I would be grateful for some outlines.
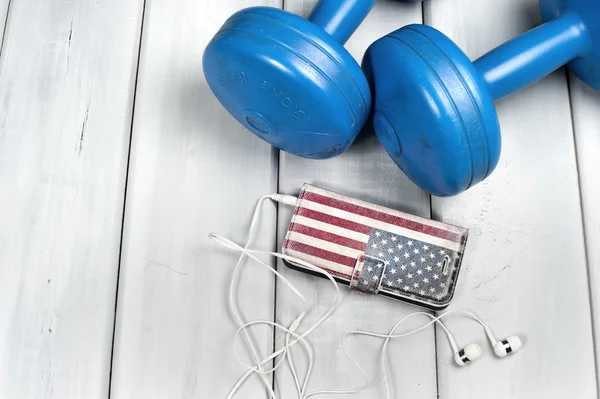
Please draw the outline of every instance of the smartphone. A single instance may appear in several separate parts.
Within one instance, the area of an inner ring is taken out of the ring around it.
[[[455,292],[468,235],[468,229],[420,217],[305,184],[302,189],[283,243],[282,253],[315,265],[329,272],[339,283],[347,285],[352,289],[364,294],[381,295],[436,311],[444,309],[450,304]],[[296,270],[321,276],[297,263],[285,261],[287,266]]]

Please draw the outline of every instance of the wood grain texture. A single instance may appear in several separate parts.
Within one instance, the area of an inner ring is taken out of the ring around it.
[[[142,9],[141,0],[67,1],[14,0],[12,4],[0,64],[0,232],[0,398],[107,398],[108,390],[121,226],[132,107]],[[7,1],[0,3],[0,21],[4,23]]]
[[[412,184],[399,170],[380,145],[373,132],[366,129],[347,153],[333,159],[322,161],[314,161],[298,158],[285,153],[280,154],[280,191],[286,194],[297,194],[305,182],[376,203],[428,217],[430,213],[429,196]],[[342,295],[339,308],[332,317],[309,337],[316,353],[315,374],[309,387],[310,391],[322,389],[347,389],[360,386],[362,381],[359,373],[343,354],[340,340],[344,332],[357,328],[385,333],[402,317],[417,310],[417,308],[381,297],[368,297],[348,292],[347,288],[341,286]],[[437,393],[434,328],[422,334],[391,344],[390,353],[393,391],[397,397],[418,398],[435,398]],[[382,1],[378,4],[346,46],[359,62],[368,45],[381,36],[405,24],[421,21],[421,5]],[[382,340],[361,337],[350,339],[349,349],[366,370],[373,382],[370,388],[351,397],[364,398],[385,397],[381,378],[379,358]],[[293,282],[307,297],[310,303],[316,306],[314,319],[329,308],[334,292],[330,282],[289,269],[280,263],[279,270]],[[301,311],[301,305],[294,295],[281,284],[277,288],[277,320],[286,324]],[[277,372],[278,387],[282,398],[295,397],[293,382],[288,370],[282,369]],[[310,1],[285,0],[285,9],[307,17],[316,2]],[[280,207],[278,226],[280,245],[292,214],[290,209]],[[279,338],[277,344],[284,342]]]
[[[240,1],[154,0],[147,3],[143,33],[131,152],[118,302],[111,397],[115,399],[146,398],[202,398],[224,397],[245,369],[235,359],[232,348],[236,328],[227,305],[228,287],[237,255],[212,243],[207,236],[210,231],[215,231],[240,243],[244,240],[255,203],[262,195],[276,190],[276,152],[237,123],[217,101],[204,80],[201,62],[203,49],[229,15],[242,8],[253,5],[281,6],[279,1]],[[253,265],[245,270],[239,295],[242,310],[247,319],[273,319],[273,277]],[[275,206],[265,207],[259,247],[273,250],[275,246]],[[259,347],[265,355],[272,349],[272,331],[260,328],[255,335]],[[240,392],[240,397],[263,397],[264,389],[256,378]]]
[[[571,74],[570,79],[570,89],[574,123],[582,204],[586,237],[588,263],[593,315],[595,338],[596,343],[600,342],[600,256],[600,211],[598,207],[598,202],[600,198],[600,187],[598,183],[600,176],[600,159],[597,154],[600,149],[600,92],[595,91]],[[600,355],[596,350],[596,365],[600,360]]]
[[[448,323],[462,345],[476,341],[487,351],[475,366],[460,369],[449,362],[451,354],[444,346],[438,346],[440,398],[564,398],[596,398],[596,390],[588,285],[573,133],[565,74],[562,70],[497,104],[503,135],[503,152],[500,164],[491,178],[466,193],[447,199],[433,198],[432,210],[435,217],[471,228],[470,240],[466,253],[465,273],[461,276],[460,289],[451,308],[470,308],[488,322],[499,338],[514,334],[520,335],[525,342],[522,352],[503,360],[496,359],[476,324],[463,320],[453,320]],[[456,41],[472,59],[539,23],[539,12],[535,1],[466,0],[461,2],[441,0],[427,4],[424,22],[440,29]]]

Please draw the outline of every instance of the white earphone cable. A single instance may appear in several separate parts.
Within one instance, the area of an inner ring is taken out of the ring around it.
[[[255,346],[249,334],[243,326],[245,323],[240,313],[235,300],[235,289],[237,285],[238,277],[243,267],[243,260],[246,253],[242,253],[237,262],[233,272],[229,288],[229,304],[230,310],[238,326],[242,327],[242,331],[248,347],[255,362],[259,363],[259,356]],[[248,247],[252,244],[262,203],[271,197],[268,194],[260,198],[255,208],[251,223],[247,240],[245,247]],[[276,395],[271,386],[270,382],[267,378],[262,366],[258,366],[257,372],[270,395],[271,399],[276,399]]]
[[[261,203],[267,199],[293,206],[298,201],[295,197],[273,194],[261,197],[254,212],[247,241],[243,247],[226,238],[214,233],[209,234],[209,238],[218,244],[227,248],[241,253],[233,273],[229,291],[230,309],[239,327],[234,337],[237,337],[242,333],[254,360],[254,366],[241,361],[237,351],[237,345],[234,344],[234,351],[238,362],[249,369],[236,383],[229,393],[227,399],[233,398],[241,386],[253,373],[258,373],[271,398],[278,399],[266,375],[274,372],[286,360],[292,375],[299,399],[306,399],[313,396],[325,394],[347,394],[359,392],[369,386],[368,376],[356,360],[351,357],[346,346],[347,336],[356,335],[376,337],[385,339],[381,355],[381,367],[386,390],[386,398],[390,399],[389,385],[386,367],[387,348],[390,340],[408,336],[419,332],[436,322],[445,332],[453,352],[457,353],[459,349],[453,336],[442,321],[445,317],[459,313],[469,317],[481,325],[493,346],[496,342],[490,328],[473,313],[461,310],[451,310],[437,317],[429,313],[419,312],[408,315],[395,324],[388,334],[381,334],[358,330],[347,332],[343,335],[342,346],[343,352],[363,376],[365,383],[358,388],[346,390],[324,390],[306,393],[308,383],[312,374],[314,363],[314,353],[306,337],[322,324],[336,310],[339,299],[339,288],[333,276],[325,270],[306,261],[275,252],[255,250],[248,247],[253,243]],[[282,281],[303,303],[305,309],[286,327],[273,321],[263,320],[244,322],[237,306],[236,295],[239,274],[242,268],[242,262],[246,256],[255,261]],[[336,294],[330,308],[314,323],[302,333],[297,332],[304,318],[310,313],[308,302],[302,293],[278,271],[260,259],[255,255],[267,255],[292,262],[324,276],[332,283]],[[270,355],[261,360],[250,336],[248,329],[257,325],[267,325],[285,332],[285,344]],[[305,378],[300,381],[290,348],[300,342],[309,357]],[[429,322],[417,328],[401,334],[394,333],[406,320],[419,315],[430,318]],[[264,369],[265,364],[281,356],[269,370]]]
[[[235,292],[237,285],[238,276],[244,256],[248,256],[269,270],[296,294],[305,303],[305,310],[294,320],[289,329],[276,323],[272,323],[274,327],[293,332],[298,328],[302,320],[308,312],[306,299],[288,280],[275,270],[255,256],[253,254],[265,254],[298,263],[313,271],[322,274],[330,280],[336,291],[334,302],[328,311],[300,336],[302,340],[327,319],[333,312],[337,306],[339,295],[339,289],[333,277],[326,271],[307,262],[288,256],[273,252],[252,250],[248,249],[252,242],[261,203],[267,198],[289,205],[295,204],[296,198],[277,194],[262,196],[255,210],[251,225],[249,237],[245,247],[240,246],[228,239],[214,233],[209,234],[210,239],[227,248],[241,252],[230,286],[230,305],[234,316],[244,336],[256,363],[238,382],[230,392],[228,398],[232,397],[240,386],[252,373],[256,372],[260,374],[263,382],[267,387],[272,399],[276,399],[276,395],[266,377],[266,373],[262,366],[269,361],[282,354],[288,359],[297,389],[302,397],[306,388],[312,369],[312,362],[309,363],[309,369],[301,388],[297,375],[296,370],[290,357],[289,348],[299,342],[298,338],[290,342],[290,332],[286,336],[286,343],[284,347],[275,352],[270,356],[260,361],[257,352],[247,331],[246,327],[254,324],[244,323],[236,305]],[[277,364],[270,372],[280,365]]]
[[[209,236],[213,241],[230,249],[239,251],[267,268],[270,272],[275,274],[285,285],[289,287],[302,298],[304,298],[291,283],[283,276],[256,257],[255,254],[265,254],[297,263],[315,272],[322,274],[330,280],[336,292],[333,303],[328,311],[323,315],[300,336],[304,338],[315,330],[319,326],[334,312],[339,300],[339,288],[333,277],[326,271],[309,263],[296,258],[274,252],[254,250],[242,247],[225,238],[212,232]],[[274,358],[282,354],[286,353],[288,348],[298,343],[299,339],[297,338],[290,342],[287,337],[286,345],[261,361],[257,360],[257,364],[244,375],[230,392],[228,398],[232,397],[246,379],[253,373],[262,371],[262,366]],[[308,312],[304,310],[301,315],[297,317],[288,330],[293,331],[297,329],[302,320]],[[286,328],[278,324],[277,328],[286,329]],[[294,370],[291,372],[295,375],[294,379],[297,380]],[[308,366],[312,372],[312,364]],[[246,329],[242,327],[242,332]]]
[[[349,335],[359,335],[383,338],[385,339],[382,349],[381,360],[381,368],[386,391],[386,398],[390,399],[389,385],[386,367],[386,363],[387,347],[391,339],[402,338],[419,332],[433,324],[438,323],[442,327],[446,334],[450,343],[453,352],[458,351],[458,347],[453,337],[441,319],[447,316],[450,312],[444,314],[437,317],[425,312],[415,312],[405,317],[395,324],[388,334],[381,334],[357,330],[348,332],[344,336],[342,344],[346,355],[351,361],[355,363],[353,359],[348,356],[346,349],[346,340]],[[430,318],[430,321],[422,326],[402,334],[393,334],[406,320],[418,315],[422,315]]]

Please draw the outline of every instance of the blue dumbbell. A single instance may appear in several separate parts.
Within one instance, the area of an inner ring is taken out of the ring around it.
[[[264,7],[254,7],[243,10],[230,17],[207,46],[203,59],[204,72],[209,86],[224,107],[245,127],[266,141],[283,150],[302,157],[320,159],[332,157],[341,153],[350,146],[370,115],[371,95],[368,83],[359,65],[343,46],[374,5],[375,0],[321,0],[315,8],[309,20],[279,9]]]
[[[397,164],[416,184],[433,195],[448,196],[462,192],[489,176],[498,163],[501,148],[500,129],[494,102],[542,78],[565,64],[582,80],[595,89],[600,90],[600,0],[539,0],[544,24],[504,44],[473,62],[447,37],[429,26],[410,25],[392,33],[374,43],[367,52],[363,61],[363,68],[373,90],[373,123],[380,141]]]

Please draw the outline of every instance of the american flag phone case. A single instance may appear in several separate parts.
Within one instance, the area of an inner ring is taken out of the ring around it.
[[[380,294],[434,310],[441,310],[448,306],[454,295],[468,234],[467,229],[423,218],[380,206],[305,184],[302,189],[283,244],[282,253],[313,264],[326,270],[334,276],[338,282],[347,284],[350,288],[366,294]],[[299,264],[285,262],[293,269],[315,274]]]

